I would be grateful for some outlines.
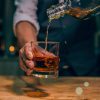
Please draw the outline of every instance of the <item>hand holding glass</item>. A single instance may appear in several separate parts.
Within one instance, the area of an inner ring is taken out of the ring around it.
[[[38,77],[49,78],[49,77],[53,78],[54,77],[58,77],[58,73],[59,59],[58,55],[59,53],[59,42],[46,42],[48,43],[42,42],[37,42],[38,45],[35,46],[37,47],[33,49],[33,56],[34,54],[33,60],[35,65],[34,66],[33,72],[32,75]],[[32,44],[33,47],[35,45],[33,41]]]

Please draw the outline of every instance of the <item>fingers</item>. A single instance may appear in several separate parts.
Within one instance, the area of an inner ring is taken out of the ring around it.
[[[36,69],[34,68],[36,67],[34,67],[36,63],[34,62],[36,61],[33,61],[35,57],[55,57],[55,55],[53,53],[49,52],[37,45],[32,45],[31,43],[27,43],[21,50],[20,48],[19,57],[19,64],[22,70],[26,72],[27,75],[30,75],[33,71],[33,70],[37,71],[35,70],[39,71]]]
[[[23,61],[20,57],[19,59],[19,65],[22,70],[26,72],[27,75],[31,75],[31,74],[33,71],[33,67],[34,69],[33,65],[32,68],[27,68],[27,65],[26,67],[27,61],[26,63],[26,65],[24,61],[23,63]]]
[[[34,62],[31,60],[27,59],[27,58],[25,54],[24,50],[26,50],[26,54],[27,54],[27,46],[25,49],[23,48],[20,50],[19,55],[19,64],[22,70],[26,72],[27,75],[30,75],[32,73],[34,66]],[[28,57],[29,57],[29,56],[28,55]]]
[[[29,68],[33,70],[34,66],[35,66],[34,62],[30,60],[26,60],[25,63],[25,65]]]
[[[33,57],[33,55],[31,43],[27,43],[24,47],[24,53],[27,59],[32,59]]]
[[[27,72],[27,69],[23,62],[21,58],[19,56],[19,65],[22,70],[26,72]]]
[[[39,46],[37,46],[38,50],[38,54],[42,56],[51,56],[55,57],[56,56],[52,53],[47,51]]]
[[[41,53],[45,56],[55,57],[55,55],[54,54],[43,49],[42,48]]]
[[[34,71],[32,69],[28,69],[26,73],[28,75],[32,75],[30,74]]]
[[[34,61],[26,59],[23,53],[21,56],[20,54],[20,57],[23,63],[27,68],[32,69],[33,69],[35,64],[34,65]]]
[[[37,56],[41,57],[44,56],[44,55],[39,48],[35,47],[33,50],[34,54],[34,57],[39,57]]]

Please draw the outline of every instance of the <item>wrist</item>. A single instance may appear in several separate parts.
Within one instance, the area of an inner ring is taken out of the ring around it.
[[[21,22],[17,24],[16,27],[16,36],[18,40],[19,47],[21,48],[22,47],[27,43],[31,41],[36,42],[37,40],[37,34],[35,29],[30,23],[26,22]]]
[[[37,43],[37,40],[33,38],[28,38],[30,37],[26,38],[20,38],[22,37],[18,38],[18,43],[20,48],[21,48],[27,43],[32,43],[30,42],[34,43]]]

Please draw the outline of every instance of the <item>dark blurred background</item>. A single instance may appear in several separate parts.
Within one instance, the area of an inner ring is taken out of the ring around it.
[[[0,75],[11,75],[11,74],[15,75],[19,74],[19,76],[22,72],[23,71],[19,70],[18,63],[18,54],[17,41],[15,37],[14,38],[13,29],[13,15],[15,10],[14,1],[15,0],[0,0]],[[95,17],[96,27],[97,30],[96,31],[94,39],[95,39],[94,43],[95,47],[95,52],[98,57],[98,62],[100,58],[100,16],[96,16],[98,17]]]
[[[9,75],[11,74],[15,75],[20,73],[18,69],[18,54],[17,45],[17,41],[15,37],[14,38],[13,29],[13,15],[15,10],[14,1],[15,0],[0,0],[0,74],[3,75],[1,74],[5,75]]]

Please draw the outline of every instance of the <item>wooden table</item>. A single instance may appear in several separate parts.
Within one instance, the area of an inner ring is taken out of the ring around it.
[[[37,86],[36,79],[35,81],[32,77],[30,80],[25,77],[21,78],[13,76],[0,76],[0,100],[100,100],[100,78],[92,77],[64,77],[56,79],[39,79],[39,83],[40,82]],[[41,90],[45,91],[49,95],[45,97],[30,97],[24,94],[23,93],[24,88],[28,87],[27,86],[27,84],[31,84],[31,86],[36,88],[36,87]],[[24,80],[24,81],[22,80],[23,78]],[[25,81],[26,79],[26,83]]]

